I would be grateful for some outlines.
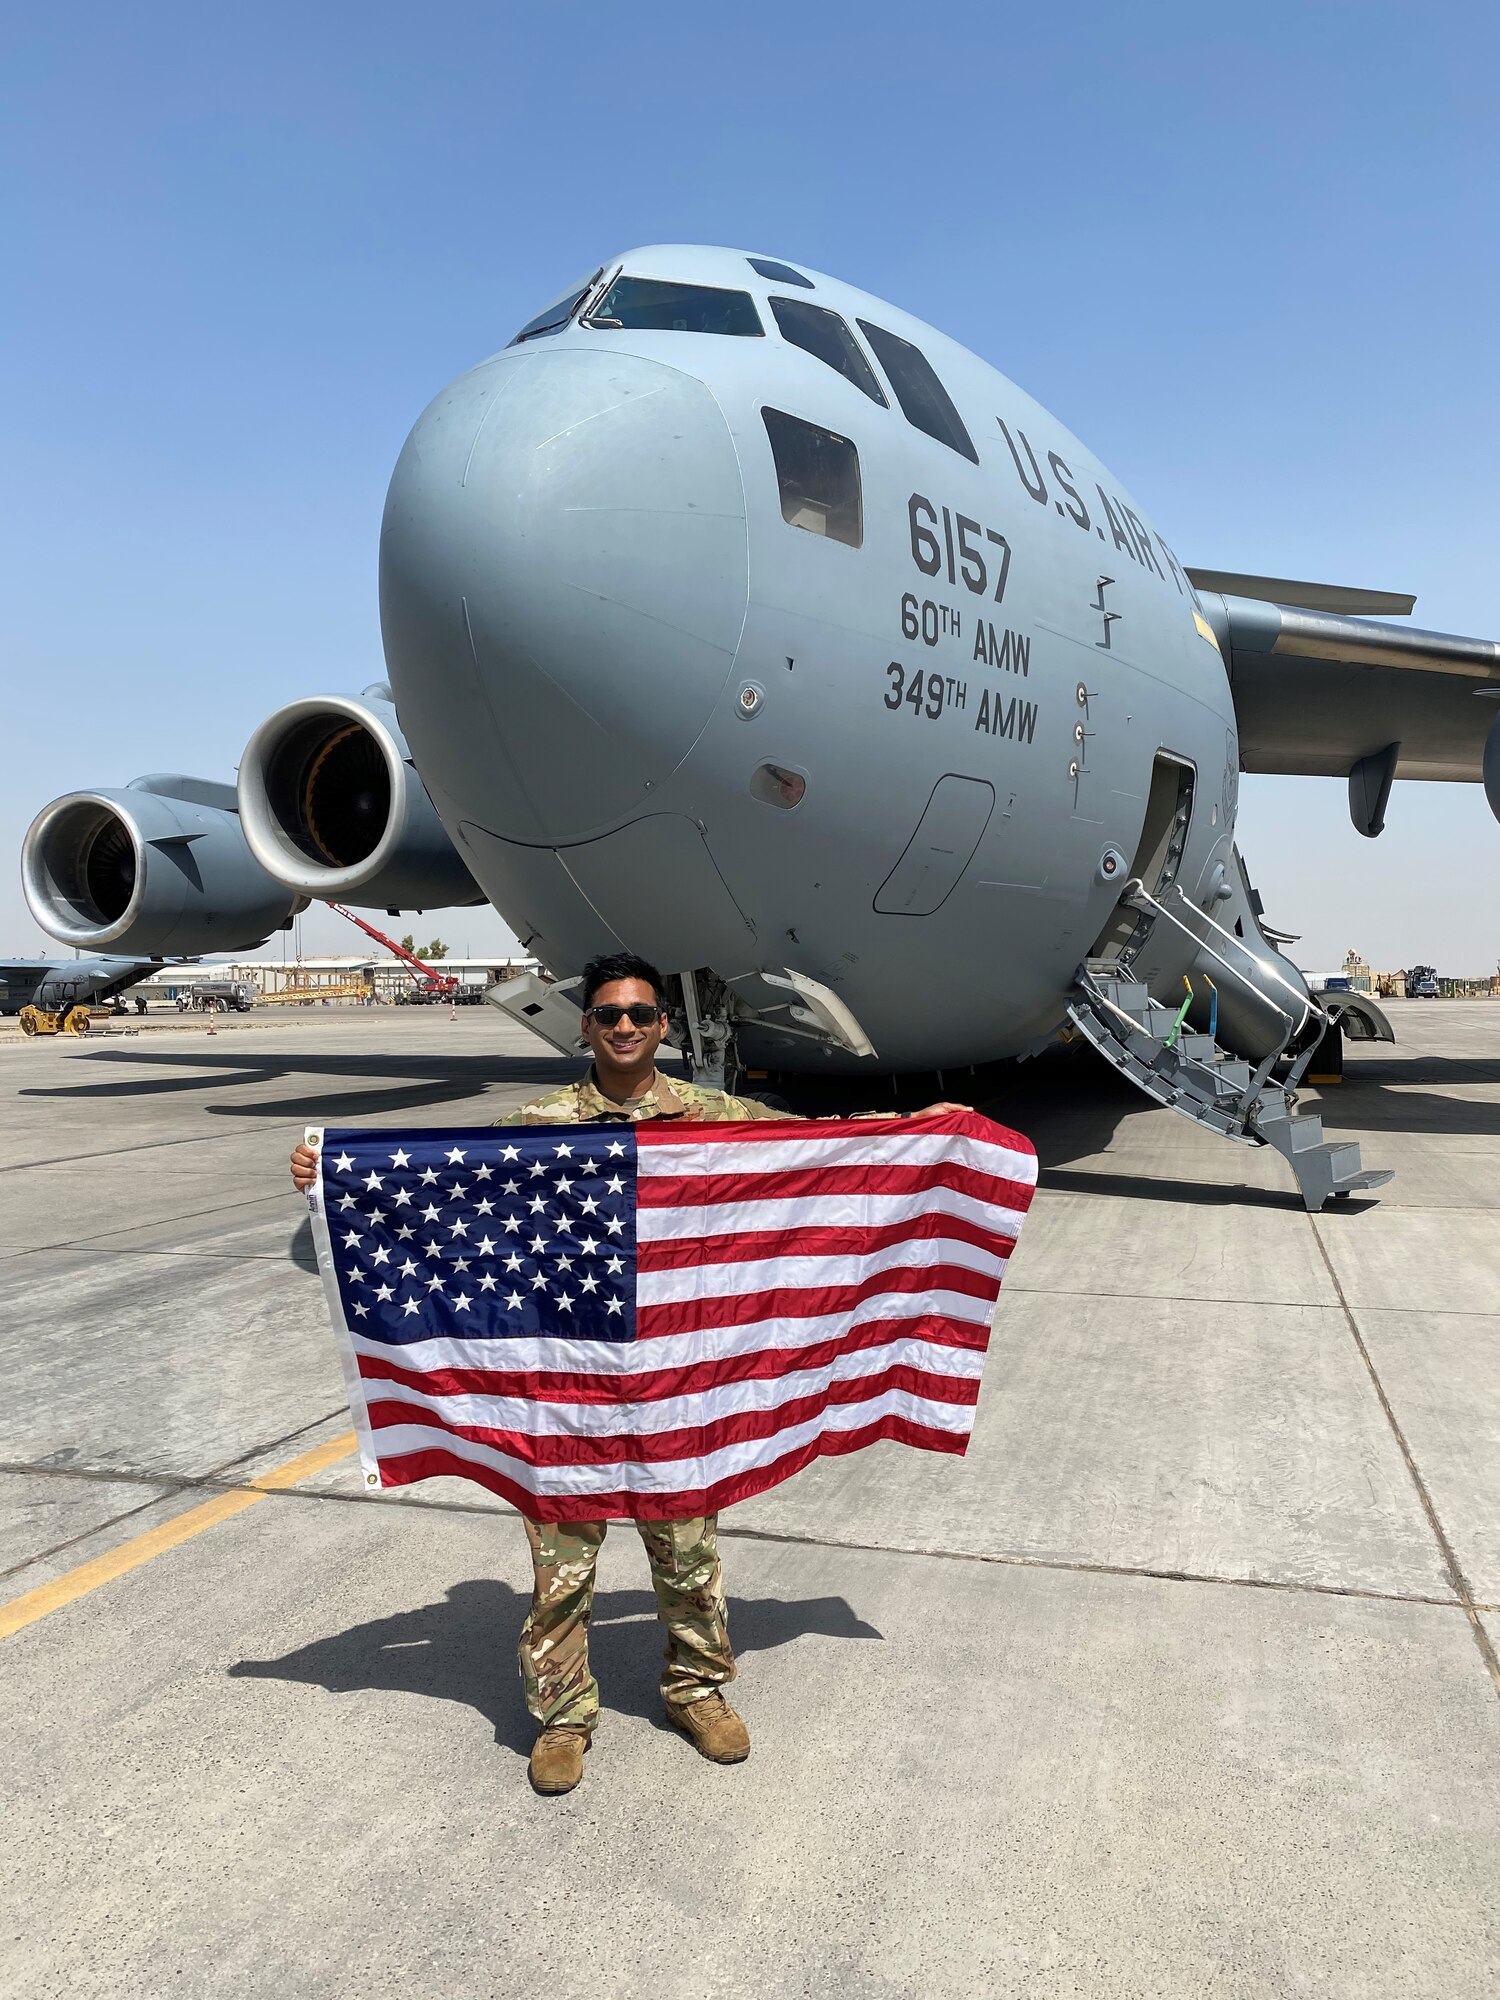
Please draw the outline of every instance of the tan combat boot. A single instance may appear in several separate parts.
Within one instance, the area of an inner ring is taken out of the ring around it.
[[[670,1702],[665,1705],[668,1718],[693,1744],[702,1756],[717,1763],[730,1764],[744,1761],[750,1753],[750,1736],[744,1722],[720,1694],[715,1693],[689,1702]]]
[[[537,1736],[530,1755],[529,1776],[532,1787],[539,1794],[554,1795],[568,1792],[580,1782],[583,1772],[583,1759],[590,1742],[590,1732],[581,1727],[563,1725],[545,1727]]]

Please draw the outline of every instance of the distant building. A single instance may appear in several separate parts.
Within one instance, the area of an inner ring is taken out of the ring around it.
[[[325,997],[352,1000],[368,989],[379,1002],[391,1003],[420,986],[408,967],[392,956],[358,954],[290,960],[254,960],[199,962],[162,968],[130,990],[133,995],[175,1002],[181,997],[190,998],[195,988],[204,982],[246,981],[258,997],[267,999],[298,992],[313,1000]],[[448,956],[433,968],[456,978],[476,995],[496,980],[539,970],[537,961],[529,957],[463,958]]]

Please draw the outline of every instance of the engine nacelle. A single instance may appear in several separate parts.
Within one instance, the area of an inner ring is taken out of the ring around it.
[[[349,900],[394,911],[468,905],[486,900],[450,841],[416,771],[387,690],[381,686],[358,697],[332,695],[303,698],[277,711],[256,730],[244,752],[238,776],[239,811],[251,852],[275,879],[312,898]]]
[[[134,779],[125,789],[70,793],[37,814],[22,843],[22,878],[27,904],[40,927],[63,944],[149,956],[195,955],[255,947],[304,907],[307,900],[269,876],[251,855],[242,832],[231,787],[175,775]]]

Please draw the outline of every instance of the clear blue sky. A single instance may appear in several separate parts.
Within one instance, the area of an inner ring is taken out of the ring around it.
[[[1106,458],[1189,562],[1416,591],[1419,623],[1495,637],[1500,9],[1486,4],[1035,5],[475,6],[168,6],[12,10],[0,96],[0,210],[5,248],[0,761],[0,952],[45,948],[21,901],[15,855],[30,815],[59,791],[166,768],[229,777],[250,729],[284,699],[381,677],[374,566],[383,490],[407,426],[448,377],[494,348],[564,283],[612,251],[655,239],[730,242],[809,261],[922,314],[1017,379]],[[1274,922],[1304,935],[1303,962],[1325,966],[1357,943],[1378,963],[1489,969],[1500,952],[1500,835],[1477,787],[1399,787],[1380,842],[1352,833],[1340,781],[1246,780],[1241,840]],[[462,914],[445,929],[480,952],[503,935],[497,919]],[[355,934],[328,915],[306,922],[307,948],[341,948]]]

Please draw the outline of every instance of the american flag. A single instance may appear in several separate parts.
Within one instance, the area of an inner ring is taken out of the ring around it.
[[[311,1199],[319,1259],[369,1486],[396,1487],[439,1474],[471,1478],[537,1521],[700,1516],[769,1488],[821,1455],[850,1452],[881,1438],[961,1454],[971,1431],[995,1299],[1037,1179],[1030,1142],[970,1111],[897,1121],[608,1124],[321,1132],[320,1179]]]

